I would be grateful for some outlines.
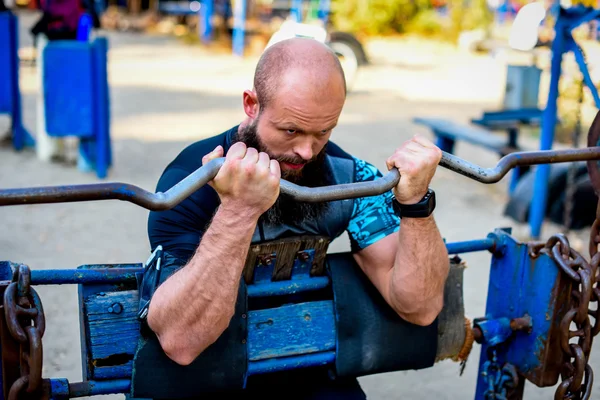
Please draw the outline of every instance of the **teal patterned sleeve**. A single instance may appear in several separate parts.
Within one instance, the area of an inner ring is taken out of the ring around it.
[[[352,251],[358,251],[399,230],[400,224],[400,219],[394,212],[392,204],[393,194],[391,190],[381,195],[355,199],[352,216],[347,229],[351,243]],[[382,173],[372,165],[362,160],[355,158],[355,182],[371,181],[383,177]]]

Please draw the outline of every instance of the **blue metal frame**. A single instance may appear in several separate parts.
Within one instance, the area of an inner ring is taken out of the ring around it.
[[[562,355],[557,338],[559,323],[566,311],[566,297],[570,292],[567,287],[569,283],[557,265],[545,254],[532,259],[529,244],[516,241],[511,235],[510,229],[497,229],[482,239],[447,243],[448,254],[462,254],[470,252],[489,251],[492,257],[485,317],[473,321],[482,333],[478,376],[475,400],[484,400],[489,383],[482,373],[487,369],[489,350],[494,347],[499,364],[511,363],[519,373],[537,386],[551,386],[557,382]],[[248,346],[249,351],[248,376],[292,369],[335,364],[335,345],[334,318],[331,300],[287,305],[288,310],[276,309],[261,309],[249,312]],[[116,285],[121,288],[116,294],[124,293],[136,287],[136,278],[145,270],[143,264],[84,265],[74,270],[31,270],[31,285],[79,284],[79,304],[85,303],[90,307],[98,307],[98,303],[88,302],[90,296],[100,296],[103,300],[106,293],[113,293]],[[66,398],[130,392],[130,380],[121,378],[129,376],[131,366],[105,367],[104,371],[91,373],[86,364],[90,336],[81,313],[84,382],[70,383],[65,379],[50,379],[51,398]],[[314,253],[309,250],[308,256],[304,261],[296,260],[290,281],[273,282],[269,279],[274,263],[264,265],[264,270],[255,270],[255,281],[248,293],[250,297],[265,297],[295,294],[323,288],[330,284],[328,277],[310,277],[309,270]],[[310,311],[317,326],[307,325],[306,329],[294,328],[295,336],[279,328],[263,331],[256,327],[263,319],[275,320],[278,312],[291,322],[289,311],[303,316]],[[316,330],[311,334],[323,339],[323,343],[307,343],[311,346],[320,346],[318,351],[284,356],[273,355],[272,341],[304,343],[306,330]],[[511,327],[511,319],[526,317],[531,319],[530,331],[518,331]],[[11,275],[11,264],[3,261],[0,265],[0,278],[7,280]],[[132,298],[121,305],[116,321],[125,321],[125,314],[119,314],[121,309],[131,309],[136,300]],[[104,299],[101,308],[113,303],[116,297]],[[321,319],[313,313],[321,309]],[[103,324],[103,330],[112,328]]]
[[[559,93],[558,86],[561,73],[561,63],[564,54],[570,51],[574,53],[575,59],[583,75],[585,84],[593,96],[596,107],[600,109],[600,98],[597,90],[592,81],[581,49],[575,41],[572,35],[572,30],[584,23],[597,19],[600,15],[600,10],[581,6],[567,9],[557,6],[556,11],[555,37],[552,43],[552,55],[549,92],[546,107],[543,113],[540,150],[548,150],[552,148],[557,120],[557,101]],[[531,206],[529,220],[532,238],[536,239],[540,237],[541,229],[546,213],[548,182],[550,170],[550,165],[539,165],[536,170],[534,186],[534,194]]]
[[[35,146],[35,141],[23,125],[22,118],[22,107],[19,80],[19,59],[18,54],[19,42],[18,33],[19,35],[18,18],[10,11],[0,12],[0,80],[4,82],[0,87],[0,114],[8,114],[11,118],[11,127],[14,150],[21,150],[26,147]]]
[[[560,321],[566,310],[569,291],[565,289],[561,269],[544,253],[534,260],[529,253],[530,249],[527,243],[518,242],[505,232],[497,231],[498,244],[492,259],[485,317],[475,321],[475,325],[480,327],[484,337],[481,349],[476,399],[484,399],[489,383],[483,374],[490,349],[495,348],[499,364],[509,363],[516,367],[519,373],[538,386],[542,387],[554,385],[558,379],[562,358],[558,330]],[[510,329],[510,319],[529,317],[531,322],[531,331],[515,331]]]

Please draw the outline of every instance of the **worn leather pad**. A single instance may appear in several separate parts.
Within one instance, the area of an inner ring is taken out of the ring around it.
[[[409,323],[398,316],[382,297],[354,260],[350,252],[328,255],[328,268],[332,278],[335,301],[337,336],[336,372],[339,377],[360,376],[393,371],[420,369],[432,366],[435,361],[438,339],[437,320],[429,326],[423,327]]]

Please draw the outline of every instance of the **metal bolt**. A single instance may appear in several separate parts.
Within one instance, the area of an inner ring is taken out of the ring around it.
[[[119,303],[115,303],[107,309],[109,313],[120,314],[123,310],[123,308],[121,304]]]
[[[510,328],[515,331],[523,331],[527,333],[531,333],[533,327],[531,318],[529,315],[525,314],[523,317],[515,318],[510,321]]]

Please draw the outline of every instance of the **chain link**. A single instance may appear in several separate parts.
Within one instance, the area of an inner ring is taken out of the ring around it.
[[[45,317],[41,301],[36,291],[30,286],[31,276],[29,268],[24,265],[19,265],[14,272],[12,281],[6,289],[4,295],[5,318],[7,323],[7,327],[12,337],[20,343],[20,378],[13,383],[9,391],[8,400],[14,400],[22,398],[24,394],[35,394],[42,388],[42,377],[43,355],[42,339],[45,329]]]
[[[498,363],[496,350],[492,348],[488,350],[488,360],[484,363],[482,375],[487,382],[487,388],[484,393],[484,398],[487,400],[507,400],[508,396],[512,389],[516,388],[519,383],[519,377],[516,369],[512,364],[506,363],[502,366]]]
[[[534,243],[530,245],[530,255],[536,257],[543,253],[551,257],[571,282],[571,296],[567,311],[560,323],[560,342],[565,361],[561,375],[562,380],[555,393],[555,400],[569,399],[574,400],[586,400],[590,398],[593,382],[593,372],[588,363],[591,350],[593,337],[600,331],[600,325],[598,319],[598,310],[590,310],[589,305],[594,302],[598,303],[600,296],[600,289],[598,289],[600,256],[598,249],[600,219],[597,218],[590,234],[590,251],[591,261],[589,262],[569,245],[568,239],[562,234],[553,235],[546,243]],[[590,315],[594,318],[593,325],[590,319]],[[570,329],[574,323],[576,330]],[[571,341],[576,338],[576,343]]]

